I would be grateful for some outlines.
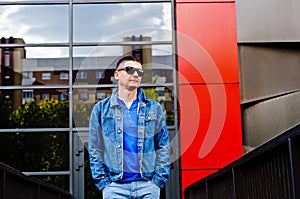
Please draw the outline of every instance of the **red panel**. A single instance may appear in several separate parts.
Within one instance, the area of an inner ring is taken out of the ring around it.
[[[242,137],[241,126],[240,109],[239,84],[230,84],[226,85],[220,84],[218,85],[179,85],[179,92],[180,117],[181,153],[181,163],[182,169],[217,169],[221,168],[242,155]]]
[[[235,1],[223,0],[217,0],[213,1],[205,0],[176,0],[176,15],[178,58],[179,97],[180,119],[180,140],[182,179],[182,190],[193,183],[227,165],[242,155],[242,137],[240,111],[239,79],[238,68],[237,40],[236,35]]]
[[[217,170],[185,170],[183,171],[182,172],[182,192],[184,192],[184,189],[196,182],[200,179],[201,179],[217,171]]]
[[[179,71],[179,84],[192,83],[238,83],[239,81],[238,73],[237,44],[236,32],[235,3],[180,3],[176,5],[177,31],[177,39],[179,63],[178,65]]]

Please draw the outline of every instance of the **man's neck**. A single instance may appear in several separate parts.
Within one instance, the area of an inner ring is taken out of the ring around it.
[[[123,101],[127,103],[131,102],[137,98],[137,89],[136,89],[132,91],[122,89],[118,91],[118,97],[123,100]]]

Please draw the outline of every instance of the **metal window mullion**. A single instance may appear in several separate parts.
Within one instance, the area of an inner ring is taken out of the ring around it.
[[[44,1],[32,0],[30,1],[0,1],[0,6],[3,5],[52,5],[63,4],[67,5],[69,1],[70,0],[52,0]]]
[[[178,98],[178,72],[176,55],[177,55],[176,35],[175,25],[176,21],[175,23],[175,0],[171,0],[171,7],[172,31],[172,52],[173,64],[174,66],[172,67],[173,71],[173,85],[174,85],[173,89],[175,98],[174,100],[174,118],[175,124],[174,122],[175,128],[175,132],[178,133],[178,103],[177,105],[178,100],[176,98]]]
[[[67,89],[70,87],[67,85],[50,85],[46,86],[0,86],[0,90],[25,90],[23,89],[27,90],[44,89]]]
[[[76,128],[76,132],[88,132],[89,128],[90,127],[78,127],[80,128]],[[175,130],[176,129],[175,126],[167,126],[167,129],[170,130]]]
[[[73,165],[73,90],[72,86],[73,76],[73,9],[72,0],[70,0],[69,3],[69,128],[70,126],[69,133],[69,173],[70,171],[69,178],[69,193],[73,195],[74,190],[73,174],[74,176]]]
[[[168,41],[168,40],[166,41],[129,41],[123,42],[125,41],[106,42],[78,42],[73,44],[73,46],[79,47],[90,46],[127,46],[144,45],[172,45],[172,41]]]
[[[19,128],[15,128],[13,129],[0,129],[0,134],[3,133],[13,133],[17,132],[21,133],[25,132],[32,133],[41,133],[58,132],[67,132],[71,129],[67,128],[23,128],[17,129]]]
[[[85,0],[72,0],[74,1],[73,4],[114,4],[123,3],[121,4],[126,3],[161,3],[170,2],[173,0],[95,0],[91,1]]]
[[[144,45],[171,45],[174,43],[171,41],[165,40],[167,41],[131,41],[123,42],[125,41],[106,42],[81,42],[73,43],[72,46],[80,47],[91,46],[125,46]],[[69,47],[69,43],[68,43],[62,42],[64,43],[35,43],[17,44],[19,43],[13,44],[0,44],[0,48],[16,48],[35,47]]]
[[[65,43],[27,43],[23,44],[19,43],[1,44],[0,42],[0,48],[17,48],[34,47],[68,47],[69,45],[69,43],[67,43],[63,42]]]
[[[66,175],[70,175],[70,171],[44,171],[40,172],[36,171],[38,172],[21,172],[24,174],[31,176],[42,176],[49,175],[47,176],[54,175],[61,175],[59,176]]]
[[[173,80],[174,88],[173,86],[174,98],[174,124],[173,128],[175,128],[173,139],[177,139],[176,141],[178,150],[176,156],[180,154],[180,139],[179,124],[178,120],[179,118],[178,113],[179,115],[178,106],[178,94],[179,90],[178,85],[178,78],[177,55],[177,49],[176,40],[177,36],[176,33],[176,29],[175,12],[176,14],[175,5],[175,0],[171,0],[171,9],[172,31],[172,46],[173,68]],[[175,187],[175,189],[171,188],[170,190],[177,190],[175,191],[169,191],[167,195],[168,198],[180,198],[181,196],[181,192],[180,188],[182,184],[181,183],[181,173],[180,169],[181,169],[180,163],[177,159],[174,163],[173,161],[175,171],[171,173],[173,173],[171,177],[173,180],[170,185],[170,186]]]
[[[83,89],[83,88],[87,89],[104,88],[116,88],[119,86],[116,84],[103,84],[95,85],[97,84],[93,84],[91,85],[74,85],[73,88],[79,89],[79,88]],[[140,85],[141,88],[154,87],[168,87],[166,88],[174,87],[174,83],[166,83],[162,84],[152,83],[144,83]]]

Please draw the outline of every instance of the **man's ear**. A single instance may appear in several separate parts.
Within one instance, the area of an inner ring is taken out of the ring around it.
[[[117,80],[119,80],[119,73],[120,72],[116,71],[114,73],[114,78]]]

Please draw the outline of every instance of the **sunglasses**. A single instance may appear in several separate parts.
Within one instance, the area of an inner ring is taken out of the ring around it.
[[[145,72],[141,69],[135,68],[130,66],[129,66],[116,70],[119,71],[125,70],[128,74],[133,75],[136,71],[138,75],[140,77],[142,77],[144,73]]]

